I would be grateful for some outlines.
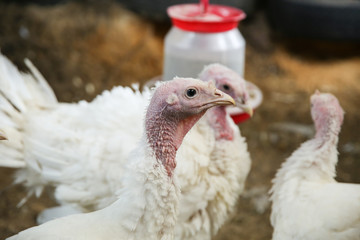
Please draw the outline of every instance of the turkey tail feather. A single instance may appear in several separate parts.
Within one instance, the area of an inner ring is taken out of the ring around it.
[[[3,55],[0,52],[0,128],[6,135],[9,140],[0,142],[0,150],[1,154],[0,161],[0,166],[4,167],[21,168],[25,166],[23,147],[23,135],[24,115],[29,109],[50,107],[55,104],[57,104],[56,96],[44,78],[40,73],[28,59],[25,59],[25,63],[29,68],[31,73],[23,73]]]

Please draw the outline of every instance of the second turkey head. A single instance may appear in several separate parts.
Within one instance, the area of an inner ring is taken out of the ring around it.
[[[239,74],[225,66],[215,63],[217,64],[211,64],[205,67],[203,71],[200,73],[199,78],[204,81],[208,82],[213,81],[216,87],[220,90],[231,96],[235,101],[237,106],[252,117],[253,111],[252,107],[249,104],[249,94],[248,90],[246,86],[246,82]]]

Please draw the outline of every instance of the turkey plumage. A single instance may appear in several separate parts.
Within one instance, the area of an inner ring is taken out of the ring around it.
[[[88,240],[97,239],[124,239],[128,240],[143,239],[164,240],[173,239],[177,215],[180,191],[174,171],[176,167],[176,153],[182,142],[185,135],[205,112],[205,111],[213,106],[235,104],[234,100],[228,95],[221,92],[212,85],[196,79],[184,78],[175,78],[174,80],[160,84],[156,89],[147,110],[145,120],[144,133],[140,141],[125,162],[122,180],[124,185],[118,192],[118,200],[106,208],[90,213],[76,214],[53,220],[36,227],[23,231],[9,239],[14,240],[69,239],[84,239]]]
[[[4,91],[4,107],[0,115],[8,123],[5,129],[12,140],[0,146],[0,150],[7,154],[4,161],[0,160],[0,165],[20,168],[16,175],[16,182],[21,183],[29,188],[28,197],[35,192],[38,196],[46,185],[54,187],[54,195],[60,206],[46,210],[39,215],[39,223],[64,215],[101,209],[116,201],[117,196],[114,192],[124,187],[121,177],[124,173],[124,160],[139,140],[142,134],[141,122],[152,91],[146,88],[142,92],[119,86],[103,93],[89,103],[84,101],[74,104],[58,103],[51,90],[34,67],[30,65],[33,75],[21,73],[5,58],[1,56],[0,89],[11,84],[11,91]],[[176,239],[209,239],[216,234],[218,230],[227,219],[244,187],[251,163],[245,140],[224,107],[217,107],[210,110],[199,121],[185,138],[177,154],[178,161],[177,172],[182,192],[178,223],[176,227]],[[214,82],[217,87],[234,98],[237,106],[252,114],[252,110],[248,105],[249,96],[245,81],[235,72],[219,64],[213,64],[206,67],[198,77],[205,82]],[[27,98],[22,97],[22,92],[26,93]]]

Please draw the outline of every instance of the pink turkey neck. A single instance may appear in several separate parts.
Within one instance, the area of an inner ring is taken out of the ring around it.
[[[166,109],[161,112],[148,112],[145,126],[146,130],[146,134],[149,144],[152,149],[157,160],[162,163],[165,168],[167,172],[169,177],[171,177],[176,166],[176,153],[182,142],[186,134],[203,115],[205,111],[199,114],[194,115],[185,117],[181,117],[181,113],[166,112]]]
[[[227,118],[226,107],[224,106],[218,106],[209,110],[207,114],[210,125],[215,131],[215,134],[216,140],[224,139],[225,140],[231,141],[234,137],[234,133],[227,121],[226,116]]]
[[[322,114],[315,119],[314,119],[316,130],[316,134],[315,138],[321,139],[322,141],[326,141],[331,139],[331,138],[335,137],[337,138],[340,132],[342,123],[343,121],[343,112],[338,110],[334,110],[336,111],[335,113],[329,112],[329,109],[325,109],[325,111],[321,113]]]

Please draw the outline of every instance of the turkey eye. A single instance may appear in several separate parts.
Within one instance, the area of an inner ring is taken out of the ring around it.
[[[223,85],[224,90],[230,90],[230,86],[225,84],[226,85]]]
[[[192,98],[196,96],[197,94],[197,90],[193,88],[189,88],[191,89],[187,89],[186,94],[187,97]]]

